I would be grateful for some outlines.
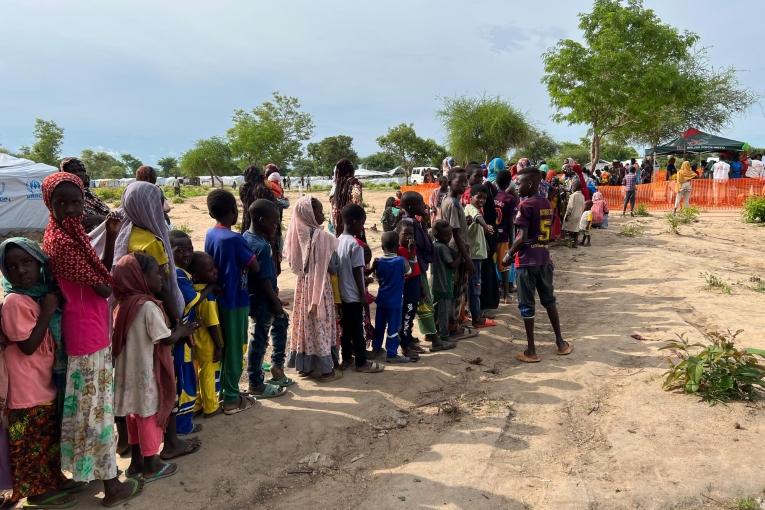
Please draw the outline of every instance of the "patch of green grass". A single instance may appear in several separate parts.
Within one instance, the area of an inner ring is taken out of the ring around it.
[[[765,223],[765,197],[761,196],[753,196],[748,198],[744,204],[742,213],[744,221],[748,223]]]
[[[755,498],[749,497],[744,498],[740,498],[734,501],[736,510],[760,510],[761,506],[759,502]]]
[[[170,199],[173,204],[183,204],[185,201],[185,199],[181,197],[175,196]]]
[[[765,293],[765,281],[764,281],[758,276],[752,276],[749,281],[753,283],[752,289],[756,292],[763,293]]]
[[[645,203],[640,203],[635,207],[634,212],[635,216],[642,217],[649,217],[650,215],[648,208]]]
[[[700,211],[697,207],[693,206],[689,206],[680,210],[677,215],[681,224],[689,224],[695,221],[699,215]]]
[[[210,192],[212,188],[208,186],[199,186],[183,185],[181,188],[181,193],[180,197],[185,198],[191,198],[201,196],[206,196]],[[172,186],[163,186],[162,188],[164,192],[167,197],[175,197],[175,192]]]
[[[91,188],[91,191],[98,197],[105,202],[110,203],[120,203],[122,195],[124,191],[124,188]]]
[[[178,230],[190,235],[193,231],[193,230],[188,224],[184,223],[183,224],[173,225],[174,230]]]
[[[723,293],[728,294],[732,294],[732,289],[731,285],[724,280],[719,276],[712,273],[702,272],[701,275],[704,279],[706,283],[707,290],[718,290]]]
[[[618,234],[622,236],[629,237],[637,237],[643,235],[643,229],[640,225],[633,223],[629,223],[622,226],[621,230]]]
[[[673,213],[667,213],[666,218],[668,225],[668,230],[671,234],[680,235],[679,227],[681,223],[680,217]]]

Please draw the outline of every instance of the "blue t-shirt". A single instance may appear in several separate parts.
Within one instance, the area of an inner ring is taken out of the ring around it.
[[[182,295],[184,299],[184,306],[183,319],[187,319],[194,322],[195,318],[194,306],[198,303],[200,295],[194,288],[192,280],[188,272],[181,268],[176,268],[177,283]]]
[[[221,308],[231,309],[249,307],[249,298],[247,290],[247,273],[246,269],[254,255],[248,246],[242,235],[224,227],[217,226],[208,230],[205,241],[205,251],[212,256],[218,270],[218,283],[222,289],[222,293],[218,298],[218,303]]]
[[[243,234],[245,241],[254,254],[259,264],[259,271],[255,274],[251,274],[248,280],[248,290],[250,298],[250,305],[251,309],[260,304],[266,304],[267,301],[263,293],[259,291],[258,282],[265,279],[270,281],[274,290],[277,290],[277,279],[273,261],[273,254],[271,246],[269,242],[259,234],[248,231]]]
[[[742,163],[739,161],[733,161],[730,165],[731,170],[730,174],[730,178],[741,178],[741,175],[743,167]]]
[[[377,260],[377,266],[375,272],[376,277],[379,283],[379,288],[376,300],[377,306],[389,308],[400,308],[403,304],[403,292],[405,276],[405,259],[399,255],[394,257],[382,257]]]

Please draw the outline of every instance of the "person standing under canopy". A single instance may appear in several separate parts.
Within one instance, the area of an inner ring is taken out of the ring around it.
[[[347,159],[341,159],[336,165],[334,171],[334,180],[332,189],[330,193],[332,227],[337,238],[343,233],[343,226],[342,211],[345,206],[352,204],[362,206],[363,202],[363,187],[361,182],[355,176],[355,168],[352,162]],[[362,238],[366,237],[362,233]]]

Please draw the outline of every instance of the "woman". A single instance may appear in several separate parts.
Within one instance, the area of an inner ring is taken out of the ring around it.
[[[689,161],[684,160],[681,165],[681,169],[677,172],[676,193],[677,191],[673,212],[676,213],[681,203],[681,200],[684,201],[684,207],[688,208],[692,189],[691,180],[698,176],[696,172],[694,172]]]
[[[667,168],[667,180],[677,173],[677,170],[675,165],[676,159],[674,156],[671,156],[668,161]]]
[[[490,161],[488,168],[488,173],[487,177],[488,181],[494,183],[496,180],[496,176],[500,171],[504,171],[506,168],[504,160],[501,158],[495,158]]]
[[[347,159],[342,159],[335,165],[333,189],[330,194],[331,210],[331,221],[335,236],[339,237],[343,232],[342,212],[343,208],[350,204],[362,205],[363,201],[363,187],[359,179],[355,178],[355,169],[353,164]],[[362,240],[366,239],[362,232]]]
[[[60,171],[75,175],[80,178],[84,188],[84,209],[83,224],[88,232],[104,221],[110,212],[109,207],[97,196],[90,190],[89,186],[90,182],[84,165],[78,158],[68,157],[62,160],[60,164]]]
[[[318,381],[327,382],[338,379],[341,373],[335,371],[332,350],[337,347],[337,325],[332,287],[329,274],[331,261],[336,258],[335,252],[338,242],[336,238],[323,230],[322,224],[325,219],[321,203],[317,199],[307,196],[299,199],[295,205],[294,213],[286,234],[284,255],[297,279],[295,290],[291,333],[290,366],[294,366],[301,375],[309,375],[315,372],[319,372]]]
[[[252,165],[247,168],[244,173],[244,177],[245,181],[240,188],[240,197],[243,207],[243,218],[241,226],[241,232],[243,233],[249,230],[251,222],[249,211],[250,206],[256,199],[265,199],[275,203],[280,212],[280,221],[275,240],[271,243],[274,263],[276,269],[277,277],[281,272],[281,267],[283,240],[281,222],[282,213],[289,205],[289,201],[285,198],[278,199],[269,185],[267,180],[267,176],[278,172],[278,167],[272,163],[265,166],[265,172],[260,169],[257,165]]]

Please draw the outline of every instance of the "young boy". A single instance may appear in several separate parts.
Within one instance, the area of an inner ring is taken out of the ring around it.
[[[460,167],[453,167],[448,174],[450,186],[449,196],[444,199],[441,208],[441,217],[448,222],[452,230],[452,245],[460,255],[461,266],[456,274],[453,306],[454,306],[450,327],[454,334],[453,341],[474,336],[478,333],[463,330],[459,323],[460,311],[466,297],[467,281],[474,273],[475,269],[471,261],[467,243],[467,225],[464,210],[460,202],[467,185],[467,180],[464,169]]]
[[[497,252],[498,270],[500,274],[502,285],[502,295],[504,303],[508,303],[509,294],[514,291],[515,272],[513,264],[506,265],[502,262],[509,249],[511,239],[514,239],[514,233],[513,222],[517,211],[518,199],[511,187],[511,177],[510,172],[504,170],[497,173],[495,182],[499,190],[495,197],[494,203],[498,213],[497,224],[498,239]]]
[[[420,283],[421,271],[417,256],[416,245],[413,226],[409,223],[402,223],[398,225],[396,230],[399,240],[398,255],[408,260],[411,270],[405,278],[403,290],[403,297],[402,316],[400,332],[400,343],[405,357],[414,362],[419,361],[419,352],[414,347],[412,331],[419,301],[421,296],[421,288]]]
[[[593,215],[592,210],[593,201],[587,201],[585,204],[585,209],[581,216],[579,227],[579,232],[582,236],[580,243],[581,246],[590,246],[591,240],[591,232]]]
[[[405,363],[411,361],[408,357],[398,355],[399,339],[399,332],[401,324],[405,275],[409,274],[411,269],[407,260],[403,257],[397,255],[399,236],[394,232],[384,232],[381,237],[383,256],[374,260],[370,269],[375,275],[379,284],[379,288],[376,301],[375,332],[372,355],[376,357],[387,351],[386,361],[390,363]],[[387,325],[386,350],[381,349]]]
[[[578,240],[579,224],[585,205],[585,199],[581,190],[582,186],[578,179],[573,179],[571,185],[572,193],[569,198],[565,214],[564,215],[562,228],[569,239],[569,246],[576,248]]]
[[[224,413],[230,415],[245,411],[254,405],[255,399],[239,391],[239,381],[243,368],[243,350],[247,340],[247,332],[249,305],[249,297],[247,291],[247,273],[259,271],[259,265],[257,259],[241,235],[232,231],[231,227],[238,221],[238,207],[234,195],[224,189],[215,189],[208,194],[207,205],[210,216],[217,221],[216,225],[207,232],[205,242],[205,252],[212,256],[219,273],[218,283],[222,289],[218,302],[221,326],[224,338],[224,347],[221,374],[221,393]]]
[[[202,412],[205,418],[211,418],[223,412],[219,402],[218,394],[220,390],[220,363],[224,346],[223,337],[220,326],[218,307],[213,294],[203,295],[204,291],[212,285],[217,287],[218,271],[211,256],[204,252],[193,252],[188,268],[193,280],[193,289],[201,296],[194,308],[197,321],[200,326],[192,336],[194,343],[193,355],[197,368],[199,390],[195,410]]]
[[[493,227],[487,224],[484,219],[482,210],[486,202],[488,193],[484,185],[480,184],[475,184],[470,188],[471,202],[464,208],[466,219],[469,224],[468,229],[468,241],[471,261],[474,268],[474,272],[470,279],[469,290],[469,306],[473,327],[478,328],[492,327],[497,324],[492,320],[481,317],[481,264],[488,256],[486,234],[492,235],[494,232]]]
[[[461,265],[460,255],[449,246],[452,239],[452,230],[448,222],[438,219],[433,225],[433,233],[436,240],[434,244],[434,256],[432,268],[432,288],[435,305],[435,312],[438,334],[442,342],[453,346],[454,344],[446,342],[449,338],[449,324],[451,320],[453,311],[454,287],[455,270]]]
[[[520,313],[523,319],[527,337],[527,349],[515,357],[521,362],[533,363],[541,361],[535,350],[534,331],[535,293],[539,294],[540,302],[546,309],[555,335],[558,355],[569,355],[573,350],[573,346],[562,338],[553,284],[553,266],[546,245],[550,241],[552,217],[552,209],[548,200],[536,195],[541,176],[536,168],[530,167],[519,172],[517,183],[521,196],[529,197],[521,201],[515,223],[517,236],[505,258],[505,263],[509,263],[510,256],[515,256],[517,289]]]
[[[342,215],[344,226],[343,234],[339,236],[339,243],[336,251],[339,258],[339,270],[338,274],[341,298],[341,319],[342,333],[341,337],[342,361],[342,368],[349,368],[355,363],[356,372],[375,373],[382,372],[384,367],[378,363],[366,360],[366,345],[363,321],[363,302],[365,295],[364,268],[365,268],[364,251],[354,238],[363,232],[366,215],[364,210],[361,206],[354,204],[349,204],[342,211]]]
[[[265,199],[257,199],[249,206],[249,214],[252,221],[249,230],[242,235],[257,259],[260,270],[256,273],[250,273],[248,284],[250,303],[250,316],[254,322],[248,350],[247,369],[249,382],[248,393],[259,398],[274,398],[282,395],[286,392],[286,388],[295,382],[285,375],[283,369],[286,356],[286,347],[289,319],[283,308],[278,295],[276,274],[271,246],[280,222],[279,211],[274,203]],[[269,332],[272,340],[272,379],[265,383],[262,365],[268,342]]]

